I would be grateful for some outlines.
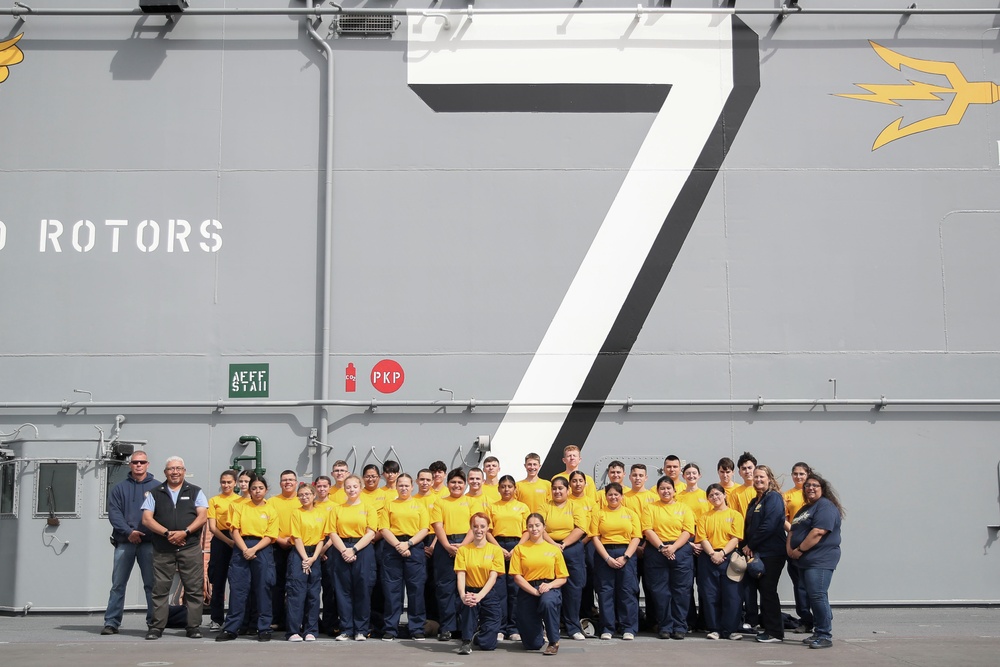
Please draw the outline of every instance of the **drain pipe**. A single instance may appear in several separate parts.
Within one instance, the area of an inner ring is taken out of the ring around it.
[[[329,400],[330,379],[332,262],[333,250],[333,211],[334,83],[334,61],[332,48],[316,30],[313,22],[321,20],[318,14],[314,18],[306,17],[305,23],[308,34],[324,52],[326,57],[326,88],[325,159],[323,277],[320,289],[321,294],[322,326],[322,345],[320,365],[320,376],[319,401]],[[319,408],[319,424],[317,437],[320,442],[326,440],[329,421],[329,407],[322,404]],[[328,447],[318,446],[316,454],[317,475],[322,475],[327,468]],[[314,0],[307,0],[308,9],[314,9]]]

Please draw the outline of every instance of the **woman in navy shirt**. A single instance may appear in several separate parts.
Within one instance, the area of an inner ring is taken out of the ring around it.
[[[788,557],[796,561],[814,619],[814,635],[803,641],[813,650],[832,647],[832,613],[829,602],[828,592],[834,570],[839,562],[841,553],[841,522],[845,512],[834,490],[825,479],[814,472],[809,474],[803,487],[804,505],[796,514],[791,523],[791,530],[787,539],[786,548]]]

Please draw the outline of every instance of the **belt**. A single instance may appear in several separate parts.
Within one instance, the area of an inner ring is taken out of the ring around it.
[[[477,593],[481,591],[483,587],[470,587],[466,586],[466,592]]]
[[[358,543],[361,538],[341,538],[341,539],[345,546],[349,547],[354,545]]]
[[[554,579],[547,578],[541,579],[531,580],[528,582],[531,586],[536,587],[540,586],[542,584],[547,583],[551,583]]]
[[[303,545],[307,556],[312,556],[315,552],[316,549],[318,545]]]
[[[462,533],[460,534],[450,534],[446,535],[449,542],[461,542],[466,537],[467,533]]]
[[[412,535],[408,535],[404,534],[405,535],[394,535],[395,538],[401,542],[405,542],[409,541],[412,537]]]
[[[254,539],[259,540],[264,539],[260,536],[252,535],[242,535],[240,536],[244,538],[244,540],[249,539]]]

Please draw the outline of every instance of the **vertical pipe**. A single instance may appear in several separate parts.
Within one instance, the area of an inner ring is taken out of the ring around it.
[[[320,363],[320,381],[319,400],[329,399],[330,373],[331,323],[332,318],[331,307],[333,207],[333,141],[334,95],[333,51],[329,44],[316,31],[311,17],[306,17],[305,22],[307,31],[312,39],[322,48],[326,56],[326,101],[325,149],[324,226],[323,277],[320,288],[322,317],[322,347]],[[320,409],[318,436],[320,442],[326,442],[329,419],[329,407],[324,405]],[[327,467],[328,448],[320,446],[316,463],[318,470],[313,476],[324,475]],[[307,0],[307,8],[314,9],[314,0]]]

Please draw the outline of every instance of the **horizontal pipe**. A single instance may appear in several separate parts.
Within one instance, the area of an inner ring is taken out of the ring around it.
[[[452,9],[436,8],[432,10],[384,8],[343,9],[338,7],[294,8],[290,7],[270,8],[189,8],[172,15],[209,16],[316,16],[346,13],[352,14],[404,16],[409,15],[421,16],[429,13],[447,16],[558,14],[705,14],[728,15],[940,15],[999,15],[1000,8],[947,8],[891,7],[869,8],[799,7],[750,8],[640,7],[627,8],[623,7],[516,8],[481,9],[471,6],[465,9]],[[155,16],[163,14],[148,14],[137,8],[31,8],[14,6],[9,8],[0,8],[0,15],[28,17],[59,16],[101,17],[106,16]]]
[[[54,409],[60,410],[128,408],[159,409],[191,408],[220,410],[238,408],[299,408],[323,406],[366,409],[381,408],[429,408],[456,407],[469,409],[482,408],[500,408],[516,405],[520,407],[564,407],[568,406],[645,407],[857,407],[883,408],[893,406],[908,407],[1000,407],[1000,398],[922,398],[896,399],[884,397],[876,398],[765,398],[701,399],[641,399],[637,398],[594,400],[515,402],[509,399],[489,400],[476,399],[454,400],[345,400],[341,399],[273,400],[237,400],[117,401],[89,401],[85,402],[51,401],[0,402],[0,410],[31,410]]]

